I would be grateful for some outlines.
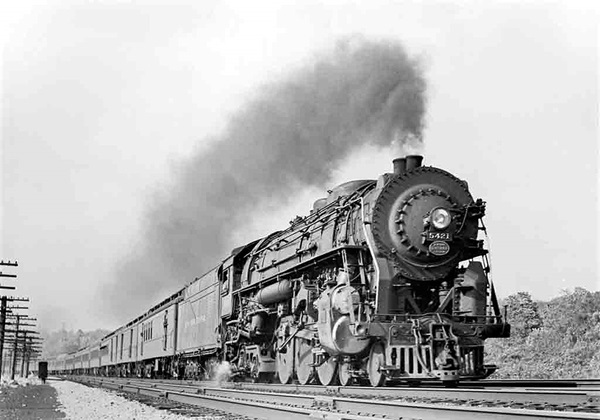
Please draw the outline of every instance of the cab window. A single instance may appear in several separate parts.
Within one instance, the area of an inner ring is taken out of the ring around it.
[[[225,269],[222,274],[221,293],[222,295],[226,295],[229,291],[229,269]]]

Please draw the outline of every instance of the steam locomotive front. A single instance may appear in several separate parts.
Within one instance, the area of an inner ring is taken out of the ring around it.
[[[411,306],[417,306],[419,311],[425,311],[433,298],[429,293],[431,288],[454,274],[458,263],[487,253],[478,237],[478,227],[485,211],[485,203],[481,200],[474,201],[466,182],[439,168],[421,166],[422,156],[412,156],[394,160],[394,176],[384,176],[378,180],[378,187],[373,193],[370,227],[371,248],[374,255],[378,274],[377,313],[384,314],[415,312],[417,308],[407,307],[406,299],[398,299],[398,294],[402,295],[401,289],[410,286],[419,297]]]
[[[365,234],[372,257],[373,271],[371,282],[373,312],[367,329],[372,341],[366,369],[372,385],[379,385],[387,378],[436,378],[451,382],[464,378],[485,377],[496,369],[483,364],[483,343],[485,338],[509,336],[509,327],[502,319],[493,288],[488,277],[489,268],[483,241],[477,237],[482,228],[485,204],[481,199],[473,200],[466,182],[439,168],[421,166],[422,156],[412,156],[394,160],[394,174],[385,174],[380,177],[375,188],[364,200],[365,221]]]

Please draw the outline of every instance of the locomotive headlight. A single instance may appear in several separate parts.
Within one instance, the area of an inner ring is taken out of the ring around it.
[[[441,208],[437,208],[432,211],[431,218],[431,222],[436,229],[441,230],[446,229],[449,225],[451,221],[451,216],[448,210]]]

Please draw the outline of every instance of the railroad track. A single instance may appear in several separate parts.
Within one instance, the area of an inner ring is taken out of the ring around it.
[[[459,388],[487,389],[510,388],[545,389],[560,389],[571,390],[578,388],[593,391],[600,391],[600,379],[556,379],[548,380],[538,379],[534,380],[528,379],[499,379],[493,380],[488,379],[475,381],[461,380]],[[399,389],[413,389],[422,387],[448,389],[443,384],[432,382],[430,383],[416,383],[408,384],[404,383],[390,384],[387,386]],[[165,379],[154,379],[167,383],[182,383],[200,386],[210,386],[214,385],[215,381],[190,380]],[[227,382],[224,384],[238,384],[235,382]],[[272,386],[286,386],[278,383]],[[139,378],[127,378],[130,379],[147,380]],[[255,384],[245,383],[245,385],[250,386]],[[299,387],[299,385],[289,385],[292,387]],[[324,388],[322,385],[318,387]]]
[[[401,400],[405,402],[441,403],[467,405],[489,405],[502,406],[509,408],[553,409],[559,411],[575,411],[600,412],[600,390],[592,391],[567,388],[563,389],[503,389],[459,388],[455,389],[437,388],[403,388],[393,387],[376,388],[352,386],[346,387],[335,386],[325,387],[317,385],[291,385],[269,384],[231,383],[224,383],[219,387],[231,389],[244,389],[263,392],[302,393],[313,395],[332,395],[353,398],[365,398],[383,400]],[[191,382],[184,383],[180,381],[156,380],[154,381],[163,384],[164,389],[193,391],[199,388],[215,388],[215,383],[204,382],[200,384]],[[138,383],[143,385],[146,380],[140,379],[129,379],[128,383]]]
[[[227,384],[223,387],[209,386],[173,381],[87,377],[71,378],[85,384],[171,400],[179,403],[205,407],[235,414],[267,419],[285,417],[290,420],[305,419],[339,420],[382,419],[494,419],[597,419],[600,412],[598,394],[578,391],[544,391],[460,389],[445,390],[440,388],[386,388],[346,387],[288,386],[261,384]]]
[[[495,379],[475,380],[477,381],[461,380],[459,388],[487,389],[510,388],[545,389],[559,389],[572,390],[575,388],[581,388],[593,391],[595,390],[600,391],[600,379],[553,379],[549,380],[539,379]],[[441,384],[436,382],[426,383],[420,383],[405,384],[407,383],[389,384],[388,387],[393,387],[399,389],[421,388],[421,387],[449,389]],[[200,386],[212,386],[216,381],[164,379],[154,379],[152,380],[168,383],[181,383]],[[226,381],[224,385],[230,384],[235,385],[239,384],[238,382]],[[131,380],[148,380],[145,378],[125,378]],[[261,385],[265,384],[253,384],[245,382],[244,386]],[[272,383],[273,386],[287,386],[277,383]],[[289,385],[292,387],[299,387],[299,385]],[[386,389],[381,387],[377,389]],[[322,385],[318,387],[324,388]]]
[[[472,381],[461,381],[461,386],[472,387],[484,387],[488,388],[495,387],[548,388],[575,388],[600,389],[600,379],[554,379],[550,380],[512,379],[484,379],[486,380]]]
[[[408,389],[439,389],[443,390],[452,389],[488,389],[492,390],[505,388],[516,389],[539,390],[556,390],[590,392],[600,392],[600,379],[571,379],[567,380],[491,380],[469,381],[461,381],[457,388],[450,388],[436,382],[426,383],[415,383],[411,384],[401,383],[390,383],[386,386],[377,388],[378,390],[387,389],[407,390]],[[227,381],[222,384],[225,386],[268,386],[298,389],[302,389],[304,386],[292,384],[290,385],[284,385],[277,383],[256,383]],[[153,379],[166,383],[172,383],[193,385],[200,386],[213,386],[215,381],[182,380],[172,379]],[[358,386],[330,386],[326,387],[319,385],[313,385],[317,389],[356,389],[361,388],[374,389],[369,386],[360,387]],[[144,378],[127,378],[131,380],[147,380]]]

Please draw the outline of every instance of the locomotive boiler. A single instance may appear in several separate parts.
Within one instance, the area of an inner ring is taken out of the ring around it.
[[[451,385],[462,379],[481,379],[493,373],[496,367],[484,363],[484,342],[487,337],[508,337],[511,328],[502,317],[489,275],[488,252],[483,241],[485,202],[473,199],[466,182],[439,168],[422,165],[422,156],[413,155],[393,160],[393,172],[383,174],[376,180],[356,180],[339,185],[314,203],[311,214],[293,219],[288,228],[236,248],[214,268],[91,346],[49,361],[53,373],[87,373],[105,375],[192,378],[209,378],[219,364],[226,362],[235,378],[270,381],[331,384],[369,383],[377,387],[388,381],[440,381]]]
[[[507,337],[510,326],[503,321],[488,273],[487,252],[480,234],[486,204],[480,199],[474,200],[466,182],[439,168],[422,166],[422,156],[412,155],[393,161],[393,173],[382,174],[377,180],[350,181],[335,188],[326,197],[316,201],[310,214],[290,221],[290,227],[236,250],[223,266],[221,292],[225,318],[223,327],[224,359],[230,361],[238,371],[255,379],[268,378],[275,373],[283,384],[296,378],[301,385],[316,380],[325,385],[367,381],[376,387],[388,380],[437,380],[453,383],[462,378],[482,378],[492,373],[496,367],[484,364],[484,340],[489,337]]]

